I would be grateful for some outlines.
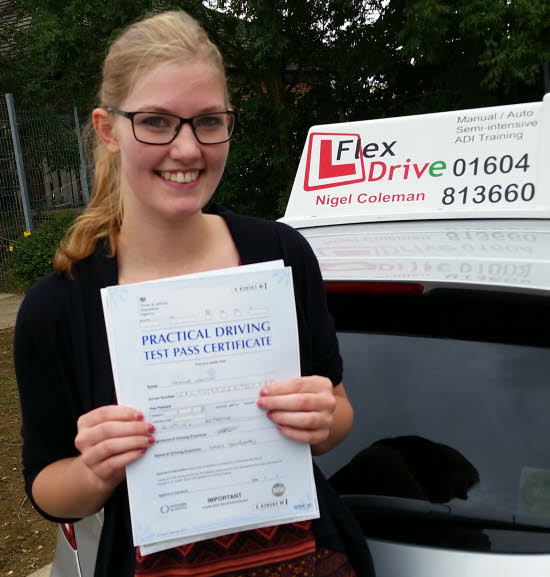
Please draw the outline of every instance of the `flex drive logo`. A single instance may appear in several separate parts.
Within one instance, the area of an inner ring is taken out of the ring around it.
[[[311,133],[309,140],[305,176],[304,189],[309,191],[346,185],[365,181],[365,168],[362,154],[356,158],[350,153],[351,147],[359,147],[361,142],[359,134],[325,133]]]
[[[394,163],[398,141],[363,142],[359,134],[345,133],[312,133],[309,139],[304,184],[305,191],[311,191],[353,184],[367,181],[371,182],[418,179],[425,175],[433,177],[442,176],[447,164],[443,160],[430,163],[415,164],[409,157],[401,164]]]

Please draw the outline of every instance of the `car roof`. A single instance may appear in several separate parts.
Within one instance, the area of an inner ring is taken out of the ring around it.
[[[550,291],[550,219],[488,219],[450,220],[446,219],[363,223],[300,228],[299,232],[306,238],[316,254],[325,281],[372,281],[410,283],[421,283],[425,292],[441,287],[472,288],[531,293],[547,295]]]

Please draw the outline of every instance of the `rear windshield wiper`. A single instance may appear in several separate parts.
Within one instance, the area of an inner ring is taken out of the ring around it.
[[[428,501],[399,497],[376,495],[341,495],[341,500],[354,512],[360,516],[365,516],[381,514],[403,518],[414,518],[439,522],[463,523],[476,527],[550,533],[550,519],[539,519],[527,516],[518,516],[513,514],[491,509],[484,510],[479,508],[474,509],[468,504],[457,503],[447,504],[432,503]]]

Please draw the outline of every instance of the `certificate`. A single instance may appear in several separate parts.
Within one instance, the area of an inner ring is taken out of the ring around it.
[[[155,427],[155,443],[140,459],[126,468],[134,544],[145,554],[231,532],[319,517],[309,444],[294,442],[283,436],[256,403],[261,388],[270,383],[300,375],[298,335],[291,269],[276,261],[157,281],[116,286],[102,289],[102,298],[118,403],[138,408]]]

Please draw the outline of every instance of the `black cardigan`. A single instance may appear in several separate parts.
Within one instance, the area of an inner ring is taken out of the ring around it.
[[[69,521],[50,516],[38,507],[32,497],[32,483],[40,471],[52,462],[79,454],[74,445],[79,416],[97,407],[113,403],[114,386],[100,295],[100,288],[118,284],[117,258],[108,258],[105,246],[101,244],[91,256],[74,266],[72,279],[53,273],[43,278],[30,289],[20,307],[15,329],[14,356],[23,416],[23,471],[27,494],[38,511],[51,521]],[[342,380],[342,366],[332,319],[328,313],[322,280],[316,259],[309,245],[299,233],[280,223],[241,216],[214,205],[210,211],[223,217],[227,223],[243,264],[280,259],[292,267],[298,323],[302,375],[325,375],[336,385]],[[315,472],[321,518],[313,523],[317,544],[348,553],[359,574],[370,575],[370,562],[362,534],[347,511],[340,504],[317,468]],[[96,577],[114,575],[118,577],[133,576],[135,554],[132,539],[126,483],[122,483],[104,506],[105,515],[95,571]]]

